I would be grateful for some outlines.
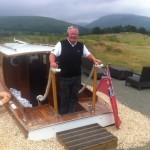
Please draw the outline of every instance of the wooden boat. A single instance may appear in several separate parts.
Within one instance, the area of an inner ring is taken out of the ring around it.
[[[64,115],[60,115],[58,109],[58,101],[57,94],[59,91],[59,82],[57,76],[60,73],[52,73],[51,77],[49,77],[49,57],[50,52],[54,47],[50,45],[35,44],[31,44],[16,40],[12,43],[6,43],[0,45],[1,58],[1,65],[2,63],[1,72],[2,73],[1,78],[0,91],[6,91],[11,93],[12,97],[10,101],[6,106],[6,107],[12,116],[15,120],[17,124],[28,139],[35,140],[39,140],[54,137],[57,132],[92,124],[93,123],[97,123],[103,127],[114,124],[114,120],[112,110],[110,106],[100,97],[96,93],[97,68],[95,66],[94,72],[93,87],[93,91],[92,91],[86,87],[84,91],[79,95],[77,112]],[[49,78],[50,78],[52,82],[50,86],[46,100],[39,102],[37,100],[37,95],[44,95],[47,84]],[[82,87],[84,86],[82,83]]]

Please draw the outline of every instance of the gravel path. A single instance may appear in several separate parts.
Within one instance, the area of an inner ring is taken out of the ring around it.
[[[114,90],[115,90],[116,96],[119,102],[120,102],[125,106],[131,109],[132,110],[136,111],[142,115],[143,117],[143,115],[149,119],[150,121],[150,88],[148,89],[144,89],[140,91],[139,92],[136,88],[129,86],[125,86],[125,81],[123,80],[119,80],[112,78]],[[144,131],[143,134],[147,135],[145,134],[150,133],[150,130],[146,130],[148,129],[144,127],[146,126],[150,126],[150,123],[146,125],[147,124],[143,124],[142,126],[141,122],[143,121],[141,117],[139,116],[137,124],[141,124],[140,125],[139,131],[136,132]],[[142,147],[130,148],[130,150],[150,150],[150,136],[147,140],[148,142],[144,145]],[[135,122],[135,120],[133,117],[133,121]],[[137,141],[134,138],[135,142]],[[127,114],[130,115],[131,117],[131,114]],[[130,125],[130,122],[129,123]]]

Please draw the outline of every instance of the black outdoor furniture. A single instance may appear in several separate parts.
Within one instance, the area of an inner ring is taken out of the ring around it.
[[[141,88],[149,88],[150,86],[150,67],[143,67],[142,70],[141,75],[134,73],[133,76],[131,76],[126,79],[126,84],[125,82],[126,86],[129,82],[129,84],[136,87],[137,88],[139,89],[137,90],[141,90]]]
[[[120,79],[126,79],[128,77],[133,75],[133,71],[130,69],[125,68],[117,66],[110,66],[109,68],[111,76],[112,77],[122,80]]]
[[[89,76],[91,72],[93,66],[93,62],[90,60],[86,58],[82,58],[82,71],[85,75]],[[102,69],[98,69],[97,75],[97,79],[101,79],[101,77],[102,77],[104,72],[104,68],[100,68]]]

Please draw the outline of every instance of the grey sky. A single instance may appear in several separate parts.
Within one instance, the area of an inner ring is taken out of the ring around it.
[[[111,14],[133,14],[150,17],[150,0],[0,0],[0,16],[43,16],[53,18],[64,21],[73,23],[82,22],[91,22],[103,16]]]

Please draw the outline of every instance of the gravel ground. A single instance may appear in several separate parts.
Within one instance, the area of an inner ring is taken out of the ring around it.
[[[150,134],[150,130],[147,129],[150,127],[150,123],[146,124],[140,124],[144,121],[142,119],[143,116],[150,120],[150,89],[144,89],[140,91],[139,92],[136,88],[129,86],[125,86],[125,81],[123,80],[119,80],[112,78],[113,85],[116,95],[117,98],[119,102],[127,108],[132,110],[132,111],[136,112],[141,115],[139,116],[137,115],[136,119],[138,119],[136,123],[137,124],[139,125],[139,131],[136,132],[139,132],[144,131],[143,134],[148,135],[146,134]],[[142,147],[130,148],[128,149],[133,150],[150,150],[150,137],[148,138],[147,136],[147,141]],[[132,117],[130,113],[126,114],[129,115]],[[135,120],[133,117],[133,121],[135,122]],[[123,110],[119,110],[120,112]],[[129,124],[131,123],[130,121]],[[123,126],[122,127],[123,129]]]
[[[117,99],[118,99],[118,103],[119,115],[122,122],[121,127],[118,131],[114,126],[106,128],[111,132],[111,133],[118,137],[118,145],[117,149],[144,150],[150,150],[150,113],[149,109],[150,103],[150,89],[145,89],[141,91],[140,92],[133,88],[129,86],[125,86],[125,81],[121,81],[114,79],[113,80],[113,84]],[[11,117],[6,110],[5,107],[1,107],[0,110],[0,135],[1,133],[0,140],[0,150],[55,150],[64,150],[64,148],[58,143],[56,139],[52,139],[39,141],[30,141],[24,138],[23,134],[22,133],[18,128]],[[108,103],[109,103],[109,101],[108,97],[100,93],[97,93],[100,95],[105,98]]]
[[[6,111],[5,107],[2,107],[0,110],[0,135],[1,133],[0,140],[0,150],[64,150],[63,146],[60,145],[57,140],[53,138],[53,139],[37,141],[31,141],[27,140],[19,129],[16,125],[14,121],[7,111]]]
[[[139,92],[136,88],[129,86],[125,86],[125,80],[119,80],[112,78],[112,81],[116,97],[118,101],[118,105],[119,113],[122,123],[121,125],[121,129],[117,131],[115,128],[108,128],[108,130],[118,137],[118,145],[117,149],[122,150],[120,149],[139,150],[150,150],[150,100],[150,89],[144,89],[140,91]],[[85,78],[87,78],[87,76],[83,75],[82,81],[85,82]],[[88,84],[93,85],[93,83],[91,80]],[[97,81],[98,85],[99,81]]]

